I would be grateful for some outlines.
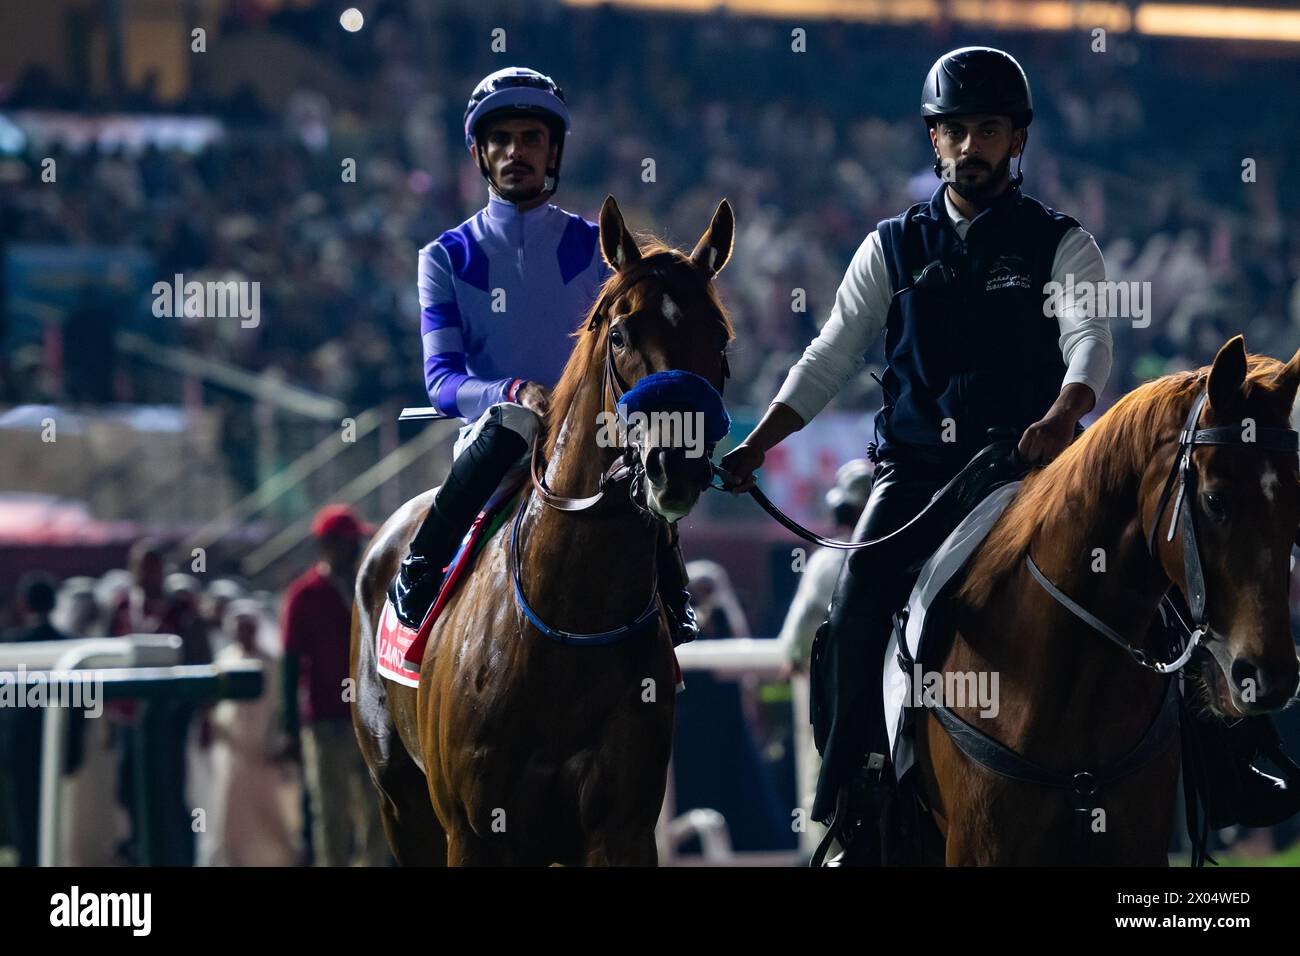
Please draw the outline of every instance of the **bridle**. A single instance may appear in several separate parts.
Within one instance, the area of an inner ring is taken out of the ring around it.
[[[530,459],[530,469],[533,491],[544,504],[561,511],[576,512],[591,509],[604,500],[609,486],[630,479],[629,495],[638,511],[652,520],[663,521],[662,517],[641,505],[634,497],[645,474],[640,459],[638,442],[631,441],[600,477],[596,494],[586,497],[572,498],[554,494],[546,485],[540,459],[542,444],[539,437],[533,447]],[[616,408],[630,388],[619,372],[614,358],[612,342],[606,336],[603,378],[606,397],[612,399],[609,407]],[[667,280],[667,264],[676,260],[672,253],[657,253],[644,259],[624,281],[621,292],[627,291],[640,282],[651,277]],[[608,322],[606,295],[596,306],[586,327],[587,331],[594,332]],[[731,373],[724,344],[721,359],[721,380],[716,388],[720,397],[724,395],[726,382]],[[705,457],[711,459],[713,448],[711,444],[705,448]]]
[[[1192,620],[1190,633],[1181,654],[1169,662],[1156,661],[1055,586],[1026,552],[1026,562],[1033,577],[1056,601],[1089,626],[1121,647],[1137,664],[1164,677],[1166,684],[1160,707],[1137,746],[1101,769],[1070,772],[1041,767],[967,722],[942,704],[927,707],[961,752],[982,767],[1002,776],[1066,792],[1073,814],[1071,854],[1078,863],[1086,857],[1091,812],[1100,804],[1104,787],[1139,770],[1163,753],[1178,731],[1180,723],[1178,684],[1173,678],[1208,631],[1204,575],[1195,528],[1193,501],[1196,495],[1196,471],[1190,466],[1194,448],[1204,445],[1258,446],[1261,450],[1295,452],[1300,446],[1298,432],[1282,427],[1256,427],[1254,440],[1248,442],[1236,426],[1198,428],[1200,416],[1208,400],[1208,392],[1202,392],[1194,403],[1178,436],[1177,453],[1165,482],[1147,541],[1148,551],[1156,558],[1155,537],[1171,496],[1174,500],[1165,541],[1172,541],[1180,520],[1183,527],[1183,552],[1187,597]],[[1195,867],[1204,864],[1208,818],[1196,833],[1194,784],[1184,775],[1184,788],[1188,803],[1187,825],[1192,844],[1192,862]],[[1170,598],[1171,585],[1162,598],[1162,614],[1166,605],[1176,621],[1187,627]],[[912,665],[901,643],[900,655],[908,668]]]
[[[1183,557],[1187,603],[1191,618],[1188,640],[1180,655],[1168,662],[1154,661],[1146,652],[1130,643],[1116,630],[1098,618],[1061,590],[1041,571],[1027,550],[1025,559],[1030,573],[1051,597],[1081,620],[1119,646],[1139,665],[1162,675],[1172,674],[1184,667],[1208,632],[1205,578],[1197,536],[1193,502],[1196,497],[1197,473],[1190,463],[1195,447],[1208,445],[1254,447],[1265,451],[1296,452],[1300,447],[1300,435],[1293,429],[1273,426],[1255,427],[1253,440],[1247,441],[1237,426],[1198,427],[1201,414],[1208,400],[1208,391],[1203,391],[1194,402],[1178,438],[1178,448],[1164,484],[1150,531],[1146,536],[1148,551],[1157,560],[1156,537],[1162,517],[1173,496],[1171,516],[1165,540],[1172,541],[1181,520],[1183,531]],[[1161,601],[1180,623],[1181,618],[1167,591]]]
[[[668,522],[637,499],[638,493],[644,491],[645,473],[638,440],[631,438],[623,451],[601,475],[595,495],[576,498],[557,495],[547,487],[541,465],[542,441],[540,433],[535,439],[530,454],[531,495],[555,510],[572,513],[591,510],[604,502],[613,502],[607,495],[614,485],[627,481],[628,497],[635,509],[650,522],[662,525]],[[510,547],[514,592],[519,609],[544,636],[567,645],[594,646],[617,642],[658,624],[658,596],[657,559],[653,564],[655,570],[648,605],[633,621],[611,630],[585,633],[567,631],[547,625],[529,604],[524,594],[521,575],[522,563],[519,551],[519,530],[530,499],[526,495],[519,505],[512,524]],[[611,339],[606,335],[602,393],[615,409],[631,389],[617,370]],[[623,282],[622,291],[629,290],[636,284],[650,277],[667,278],[666,259],[676,260],[670,253],[660,253],[645,258]],[[587,331],[594,332],[605,325],[607,296],[603,296],[586,327]],[[724,344],[722,355],[722,379],[716,390],[720,398],[731,375]],[[714,443],[705,445],[705,457],[711,460]]]

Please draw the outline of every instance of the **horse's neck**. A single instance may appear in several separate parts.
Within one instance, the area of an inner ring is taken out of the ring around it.
[[[967,610],[960,640],[954,643],[944,670],[998,672],[1001,708],[999,739],[1019,749],[1052,751],[1061,741],[1061,734],[1083,729],[1088,749],[1095,743],[1101,756],[1113,756],[1113,748],[1131,746],[1153,713],[1164,684],[1056,601],[1032,578],[1022,560],[1010,571],[1005,586],[995,589],[986,607]],[[1151,651],[1148,630],[1168,581],[1147,552],[1138,511],[1138,478],[1134,475],[1124,488],[1075,493],[1078,500],[1062,501],[1044,518],[1032,538],[1030,552],[1046,576],[1064,592],[1116,630],[1133,646]],[[1117,504],[1131,500],[1135,514],[1116,515]]]
[[[533,494],[523,521],[523,579],[529,601],[549,625],[571,631],[596,631],[616,627],[634,620],[650,600],[657,540],[662,532],[658,524],[651,525],[633,509],[623,482],[609,489],[612,498],[585,512],[561,512],[545,505]],[[602,410],[600,380],[590,377],[575,397],[561,426],[553,452],[545,468],[546,483],[554,494],[581,498],[595,493],[601,476],[618,455],[619,449],[597,447],[597,413]]]

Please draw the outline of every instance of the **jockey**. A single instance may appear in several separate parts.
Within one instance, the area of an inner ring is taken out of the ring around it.
[[[563,92],[551,78],[528,68],[511,67],[490,74],[475,87],[464,114],[464,140],[489,189],[488,204],[466,222],[442,234],[419,252],[419,288],[425,383],[432,403],[440,412],[464,421],[453,451],[453,463],[387,592],[397,617],[405,627],[418,630],[435,599],[446,567],[473,521],[497,491],[505,492],[524,473],[553,388],[570,356],[570,334],[594,302],[608,271],[598,250],[598,225],[547,202],[556,190],[570,117]],[[675,532],[659,563],[660,594],[676,644],[692,639],[697,632]]]
[[[1046,286],[1071,276],[1081,290],[1106,279],[1099,246],[1077,221],[1023,194],[1019,166],[1033,114],[1029,83],[1017,60],[1001,50],[968,46],[942,55],[925,78],[921,108],[935,156],[934,171],[943,179],[931,199],[877,225],[855,253],[826,324],[788,376],[759,425],[720,464],[736,478],[729,491],[747,492],[766,452],[811,420],[866,362],[865,351],[883,329],[888,367],[883,377],[884,402],[868,452],[876,464],[873,488],[854,535],[856,540],[878,539],[907,523],[990,439],[990,428],[1010,430],[1026,463],[1044,467],[1074,440],[1080,418],[1093,408],[1110,374],[1113,347],[1107,319],[1067,299],[1047,322]],[[848,560],[837,584],[828,615],[824,667],[826,718],[817,729],[826,739],[812,818],[829,819],[842,790],[850,799],[841,865],[880,863],[879,814],[893,779],[882,701],[882,671],[893,612],[904,605],[916,578],[902,569],[874,569],[870,582],[855,578],[856,561]],[[1244,815],[1257,819],[1292,802],[1284,784],[1237,761],[1238,796],[1255,802]]]

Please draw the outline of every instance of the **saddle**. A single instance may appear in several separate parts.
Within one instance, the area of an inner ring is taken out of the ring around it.
[[[519,478],[508,488],[499,489],[475,519],[456,553],[445,569],[438,593],[417,633],[407,628],[398,620],[387,599],[376,632],[378,670],[382,676],[408,686],[417,687],[419,683],[419,672],[430,633],[440,615],[486,545],[516,510],[524,493],[524,478]]]
[[[990,430],[992,442],[980,451],[936,493],[921,511],[900,528],[865,545],[848,557],[853,578],[858,582],[870,581],[880,573],[895,574],[901,571],[914,579],[944,545],[972,514],[999,489],[1018,481],[1030,467],[1015,455],[1016,439],[1008,433]],[[832,714],[836,709],[834,699],[836,683],[823,677],[822,670],[826,663],[830,626],[829,617],[818,630],[813,642],[810,675],[814,739],[819,752],[823,752]],[[886,661],[894,659],[892,650]]]
[[[855,574],[875,566],[905,567],[910,574],[918,571],[949,535],[977,506],[999,487],[1021,479],[1032,467],[1016,454],[1017,439],[999,436],[998,430],[991,430],[990,437],[997,438],[980,451],[945,485],[936,493],[922,511],[899,529],[874,541],[851,556],[848,560],[866,563],[854,569]]]

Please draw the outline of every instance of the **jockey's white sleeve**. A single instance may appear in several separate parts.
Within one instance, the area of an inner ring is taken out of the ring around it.
[[[791,407],[806,424],[816,416],[851,378],[866,366],[865,353],[887,321],[892,291],[878,231],[870,232],[855,254],[837,292],[835,303],[826,324],[788,373],[774,400]],[[1112,363],[1112,341],[1107,317],[1088,315],[1075,296],[1063,297],[1058,316],[1059,344],[1067,369],[1061,386],[1077,381],[1088,385],[1100,400]],[[1073,275],[1074,289],[1087,288],[1081,282],[1101,283],[1106,278],[1102,255],[1092,235],[1076,226],[1062,236],[1053,263],[1052,280],[1067,285],[1067,276]],[[970,223],[949,204],[949,211],[959,235],[963,236]]]

